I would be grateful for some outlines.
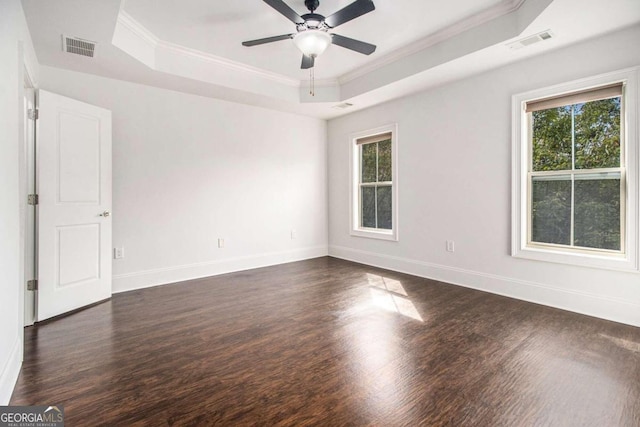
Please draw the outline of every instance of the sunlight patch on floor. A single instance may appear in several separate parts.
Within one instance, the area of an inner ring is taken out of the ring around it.
[[[418,321],[425,322],[419,313],[415,306],[408,297],[407,293],[400,281],[371,274],[366,274],[370,288],[372,305],[391,312],[395,312]]]

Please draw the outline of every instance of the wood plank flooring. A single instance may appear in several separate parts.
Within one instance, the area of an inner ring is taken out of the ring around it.
[[[25,359],[11,405],[64,404],[67,426],[219,425],[309,426],[640,426],[640,329],[503,297],[327,257],[114,295],[111,301],[26,330]]]

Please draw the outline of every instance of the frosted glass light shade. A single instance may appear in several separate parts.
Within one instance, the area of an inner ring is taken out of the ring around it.
[[[300,49],[305,56],[316,57],[324,52],[331,42],[331,37],[327,32],[319,30],[307,30],[296,34],[293,40],[295,45]]]

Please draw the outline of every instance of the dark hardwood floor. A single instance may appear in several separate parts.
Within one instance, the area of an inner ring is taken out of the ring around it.
[[[67,426],[195,425],[450,426],[640,426],[640,329],[455,286],[326,257],[114,295],[111,301],[26,330],[25,359],[11,405],[64,404]]]

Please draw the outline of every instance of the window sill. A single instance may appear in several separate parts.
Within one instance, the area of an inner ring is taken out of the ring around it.
[[[393,231],[384,231],[372,229],[352,229],[350,234],[353,236],[358,237],[370,238],[382,240],[393,241],[398,241],[397,233]]]
[[[628,272],[638,272],[638,262],[627,254],[613,253],[593,253],[573,251],[546,247],[527,246],[527,247],[516,250],[512,253],[512,257],[539,261],[572,265],[591,268],[605,269]]]

